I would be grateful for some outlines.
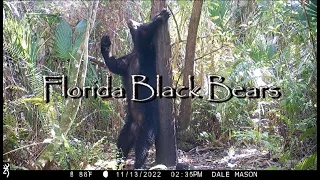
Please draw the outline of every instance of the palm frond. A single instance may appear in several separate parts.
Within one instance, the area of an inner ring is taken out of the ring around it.
[[[86,29],[87,22],[86,20],[82,20],[76,25],[75,30],[75,37],[76,37],[72,50],[72,55],[74,56],[76,52],[77,52],[83,40],[85,31]]]
[[[54,45],[53,47],[57,54],[57,56],[65,60],[70,59],[70,54],[72,51],[72,32],[71,27],[69,23],[62,19],[58,25],[57,25],[54,36]]]

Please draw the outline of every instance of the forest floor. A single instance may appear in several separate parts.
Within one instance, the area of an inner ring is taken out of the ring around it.
[[[274,162],[272,158],[270,158],[270,153],[253,147],[249,148],[211,148],[197,147],[187,152],[184,152],[178,149],[178,163],[188,164],[192,169],[207,170],[256,170],[265,169],[273,166],[280,167],[279,162]],[[146,169],[149,169],[155,166],[154,162],[155,156],[155,149],[153,148],[149,150],[149,155],[146,164]],[[124,169],[134,169],[133,165],[134,163],[134,152],[131,152],[127,160],[126,161],[126,165]],[[91,167],[90,169],[103,169],[107,166],[102,167],[101,164],[109,164],[108,166],[110,167],[110,163],[115,163],[115,161],[106,163],[101,161],[95,164],[95,168]],[[175,169],[175,167],[165,167],[168,169]]]

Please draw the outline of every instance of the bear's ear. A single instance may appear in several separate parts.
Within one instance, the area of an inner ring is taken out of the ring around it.
[[[135,21],[131,19],[130,18],[127,22],[127,24],[130,30],[136,31],[142,24]]]
[[[131,19],[130,18],[127,22],[127,24],[128,26],[133,40],[135,40],[138,35],[136,34],[138,34],[138,30],[141,25],[142,27],[142,24],[135,21]]]

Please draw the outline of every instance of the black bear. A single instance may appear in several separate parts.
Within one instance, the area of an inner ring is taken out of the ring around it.
[[[170,15],[167,10],[164,9],[148,23],[141,24],[129,19],[128,23],[134,46],[132,53],[119,58],[109,57],[109,51],[111,42],[108,36],[104,36],[101,40],[101,50],[105,63],[110,71],[115,74],[122,76],[122,81],[126,94],[127,105],[126,122],[120,133],[117,143],[118,150],[120,150],[123,158],[125,159],[132,148],[135,147],[135,169],[142,169],[148,155],[148,151],[153,144],[157,135],[158,117],[158,103],[156,99],[145,102],[140,102],[132,101],[133,94],[132,75],[143,75],[147,77],[145,82],[155,89],[156,85],[156,55],[154,43],[154,38],[160,26],[166,23]],[[150,97],[151,93],[150,88],[143,86],[139,86],[134,89],[140,99],[144,99]],[[141,81],[144,79],[138,79],[134,81]]]

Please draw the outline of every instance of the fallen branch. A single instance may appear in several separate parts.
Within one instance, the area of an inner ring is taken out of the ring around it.
[[[3,156],[17,151],[25,148],[38,145],[42,144],[46,144],[48,143],[41,142],[39,143],[34,143],[24,146],[18,148],[10,151],[3,154]]]

